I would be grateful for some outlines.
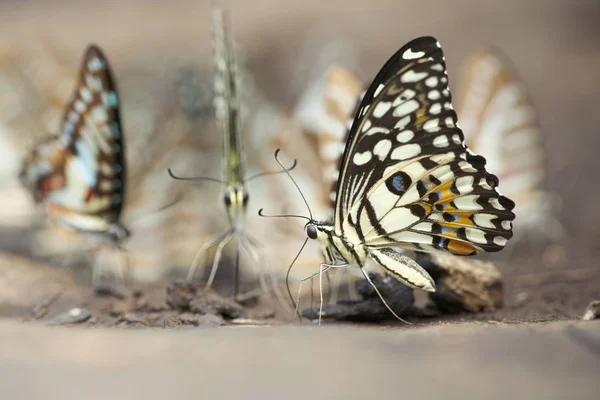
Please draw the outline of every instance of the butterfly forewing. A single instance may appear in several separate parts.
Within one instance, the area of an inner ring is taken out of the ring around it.
[[[475,254],[479,250],[494,251],[500,250],[512,235],[511,227],[513,202],[496,192],[497,178],[485,171],[485,159],[472,153],[467,149],[452,106],[443,54],[438,42],[434,38],[424,37],[411,42],[399,50],[385,65],[368,89],[358,109],[343,158],[335,211],[335,230],[355,243],[362,243],[371,247],[402,247],[425,251],[443,250],[462,255]]]
[[[496,49],[487,49],[472,54],[466,62],[458,96],[457,107],[467,144],[476,151],[485,152],[489,170],[500,178],[503,190],[511,197],[515,196],[518,204],[525,202],[527,197],[540,189],[544,176],[545,165],[542,138],[536,115],[523,85],[505,56]]]
[[[82,230],[102,230],[108,224],[118,221],[123,206],[126,174],[125,151],[119,113],[119,101],[116,87],[106,58],[97,46],[90,46],[86,52],[82,64],[79,83],[64,116],[61,130],[58,135],[46,139],[36,147],[25,163],[22,175],[27,181],[32,182],[36,199],[46,203],[52,216],[58,219],[64,219],[67,224]]]
[[[241,183],[243,179],[243,154],[240,133],[240,110],[237,89],[237,76],[234,44],[230,37],[228,21],[225,14],[221,9],[215,8],[212,15],[213,52],[215,73],[214,84],[214,104],[216,119],[224,139],[224,164],[225,182],[234,183]]]

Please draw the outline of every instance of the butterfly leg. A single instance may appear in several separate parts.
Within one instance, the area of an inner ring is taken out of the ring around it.
[[[322,311],[324,302],[323,289],[323,274],[327,272],[332,268],[343,268],[348,266],[348,264],[344,264],[338,265],[333,264],[321,263],[319,270],[319,285],[320,297],[319,316],[319,320],[318,324],[321,325]],[[338,272],[339,273],[342,271]]]
[[[212,267],[210,270],[210,274],[206,283],[205,287],[207,288],[211,287],[217,273],[217,269],[219,268],[219,263],[221,260],[221,256],[223,253],[223,249],[231,240],[235,235],[235,231],[228,231],[227,233],[219,243],[217,246],[217,249],[215,253],[215,258],[214,258]]]
[[[131,286],[133,280],[132,276],[131,263],[131,256],[128,250],[120,246],[115,249],[119,252],[117,256],[119,267],[119,272],[120,278],[126,287]],[[123,256],[125,261],[123,263]]]
[[[209,277],[205,286],[206,288],[210,288],[214,280],[222,254],[223,249],[231,240],[236,235],[234,231],[230,230],[227,233],[219,243],[218,243],[213,263]]]
[[[302,285],[305,281],[310,280],[316,276],[322,273],[322,266],[325,264],[321,264],[319,271],[312,274],[300,280],[297,293],[296,304],[293,322],[294,322],[297,315],[300,318],[299,308],[300,306],[300,300]],[[329,268],[324,269],[328,271]],[[312,290],[312,286],[311,284],[311,288]]]
[[[251,259],[257,268],[257,274],[259,278],[259,283],[263,292],[270,292],[269,286],[265,276],[262,270],[261,265],[267,261],[265,258],[260,256],[259,252],[263,252],[263,248],[248,235],[244,234],[242,237],[242,245]]]
[[[102,278],[103,267],[101,254],[103,253],[99,250],[97,248],[94,252],[93,260],[92,273],[92,287],[95,288],[100,286]]]
[[[385,300],[376,286],[362,267],[360,269],[362,273],[365,278],[374,289],[380,299],[388,310],[392,313],[395,318],[409,325],[411,325],[411,324],[400,317],[398,316],[388,304]]]
[[[215,237],[200,247],[200,248],[196,254],[188,272],[187,280],[193,280],[195,274],[198,266],[202,260],[204,259],[200,257],[205,255],[205,253],[208,249],[213,247],[225,239],[227,236],[232,234],[232,230],[229,230],[224,233],[220,235]]]
[[[272,292],[285,310],[290,310],[283,294],[278,286],[275,271],[272,264],[266,256],[265,257],[266,252],[263,245],[259,241],[248,234],[245,234],[243,238],[244,239],[243,244],[254,263],[259,267],[258,274],[261,287],[264,292],[268,293]],[[270,274],[268,276],[264,268],[259,268],[264,265]]]
[[[333,264],[321,263],[320,267],[318,271],[300,280],[297,294],[296,305],[294,320],[296,316],[299,316],[299,308],[301,291],[302,285],[305,281],[310,280],[318,275],[319,275],[320,279],[320,285],[321,291],[320,296],[321,302],[319,316],[319,322],[321,318],[322,307],[323,303],[322,284],[322,274],[332,268],[340,268],[347,267],[349,264],[343,264],[337,265]]]
[[[320,297],[319,314],[318,325],[321,326],[322,315],[323,301],[324,303],[323,294],[322,278],[323,276],[323,268],[324,264],[321,264],[319,270],[319,287]]]

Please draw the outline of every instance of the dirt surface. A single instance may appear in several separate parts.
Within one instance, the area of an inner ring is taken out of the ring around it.
[[[253,298],[240,305],[220,296],[213,291],[205,291],[182,280],[168,281],[151,285],[138,285],[134,288],[118,288],[107,284],[100,293],[92,289],[88,281],[68,270],[37,263],[22,257],[3,255],[0,260],[0,317],[18,318],[24,320],[37,320],[49,324],[55,324],[71,310],[82,309],[90,313],[89,318],[72,322],[89,326],[124,327],[150,327],[217,326],[233,324],[261,325],[266,323],[277,324],[289,322],[293,317],[293,312],[284,309],[272,298],[263,295],[260,300]],[[427,303],[420,292],[416,304],[421,310],[410,312],[410,306],[395,305],[400,314],[417,327],[440,323],[477,321],[513,323],[540,322],[558,320],[581,319],[586,308],[592,300],[600,298],[600,287],[597,283],[598,278],[596,270],[580,270],[567,274],[560,272],[522,276],[506,282],[505,305],[500,309],[476,313],[446,314],[421,308]],[[374,315],[353,319],[379,321],[385,312],[377,298],[371,291],[369,286],[360,281],[358,285],[368,296],[362,308]],[[395,321],[390,317],[383,325],[404,326],[401,322]],[[310,297],[304,296],[302,300],[303,308],[310,306]],[[413,298],[410,292],[398,297],[411,302]],[[315,296],[312,305],[318,304]],[[305,314],[315,316],[315,312]],[[326,319],[326,323],[335,323]]]
[[[281,398],[291,399],[324,398],[330,399],[373,398],[391,399],[401,397],[459,399],[469,398],[504,399],[597,399],[600,383],[597,378],[600,367],[600,325],[596,322],[538,324],[534,326],[471,323],[460,326],[444,325],[415,330],[378,329],[347,326],[312,327],[308,326],[219,328],[215,329],[190,329],[175,331],[153,330],[137,331],[48,328],[5,321],[0,323],[0,341],[2,348],[0,368],[0,387],[5,398],[85,399],[150,399],[241,398],[248,399]]]

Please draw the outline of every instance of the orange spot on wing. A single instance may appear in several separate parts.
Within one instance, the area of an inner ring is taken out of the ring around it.
[[[456,197],[456,194],[455,194],[450,191],[451,185],[452,187],[452,182],[447,182],[437,187],[432,191],[439,193],[441,199],[436,202],[437,203],[443,203],[447,200]]]
[[[475,226],[471,220],[467,217],[468,216],[454,214],[459,218],[452,222],[454,224],[462,226]]]
[[[448,244],[448,250],[454,254],[459,255],[471,255],[476,254],[477,250],[474,246],[468,243],[456,240],[450,240]]]

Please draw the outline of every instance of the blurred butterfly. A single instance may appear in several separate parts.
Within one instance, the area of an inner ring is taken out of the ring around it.
[[[119,113],[119,101],[117,89],[107,59],[99,48],[93,45],[86,50],[81,68],[79,83],[63,117],[62,126],[58,134],[47,137],[37,144],[24,161],[20,176],[21,183],[31,191],[36,202],[42,204],[45,212],[51,222],[60,227],[81,233],[90,239],[94,246],[106,246],[122,249],[121,244],[129,235],[128,230],[119,222],[125,197],[126,169],[124,140]],[[97,285],[101,272],[101,265],[96,261],[93,272],[93,283]]]
[[[489,170],[501,179],[503,192],[515,200],[519,223],[525,230],[536,228],[552,239],[559,240],[563,235],[563,229],[559,222],[552,216],[552,204],[556,198],[542,190],[545,174],[545,156],[541,132],[535,111],[523,85],[506,57],[497,50],[488,49],[473,53],[466,62],[459,92],[457,98],[457,108],[466,142],[475,151],[485,153]]]
[[[464,256],[502,250],[512,236],[513,202],[497,192],[498,179],[486,171],[484,158],[473,153],[465,146],[463,134],[457,124],[457,116],[452,107],[444,56],[439,43],[433,37],[422,37],[407,44],[388,60],[369,87],[358,106],[341,160],[334,210],[333,222],[318,222],[311,216],[305,227],[308,238],[316,240],[321,244],[325,260],[317,274],[321,276],[324,271],[353,264],[358,265],[365,278],[371,282],[363,267],[369,258],[385,271],[409,287],[435,292],[434,281],[425,270],[413,260],[397,251],[403,249],[425,252],[441,251]],[[392,309],[387,308],[399,319]]]
[[[238,280],[240,247],[244,248],[255,264],[262,266],[268,265],[267,260],[262,256],[263,248],[261,244],[244,230],[244,225],[249,198],[246,183],[252,179],[271,173],[262,173],[249,178],[245,178],[245,157],[242,145],[241,134],[240,104],[238,94],[237,70],[234,43],[229,36],[229,27],[222,10],[215,8],[212,15],[213,53],[215,74],[214,79],[214,98],[213,103],[217,124],[223,136],[223,165],[224,177],[222,181],[210,178],[180,178],[169,172],[174,179],[191,180],[209,180],[219,182],[223,184],[222,196],[230,226],[229,230],[207,242],[198,251],[188,272],[188,280],[193,279],[198,266],[202,263],[204,254],[211,248],[216,247],[216,252],[206,286],[210,287],[214,280],[224,247],[234,239],[236,244],[236,258],[234,282],[234,297],[238,296]],[[263,291],[270,292],[269,285],[265,273],[262,269],[258,274],[259,280]],[[282,297],[272,281],[271,286],[274,290],[276,295]]]

